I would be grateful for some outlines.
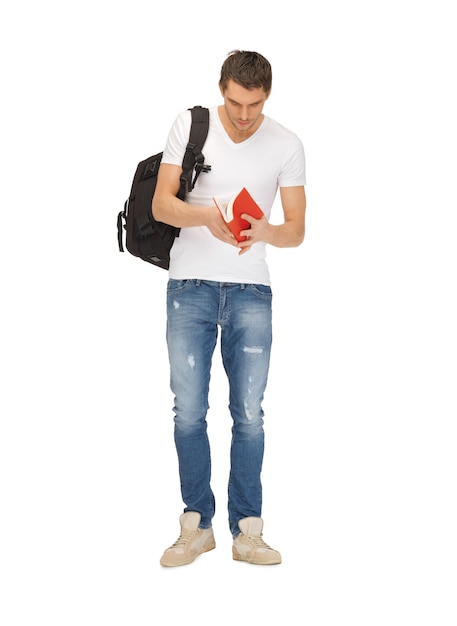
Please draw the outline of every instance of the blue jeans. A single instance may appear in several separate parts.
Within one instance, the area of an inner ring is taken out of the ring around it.
[[[211,364],[220,326],[222,359],[229,383],[229,409],[233,421],[230,457],[230,471],[228,487],[228,511],[229,527],[233,537],[239,534],[238,520],[250,516],[261,517],[262,497],[261,473],[264,450],[264,436],[262,403],[268,376],[272,336],[272,294],[270,286],[195,280],[181,280],[169,279],[167,293],[167,340],[170,364],[171,389],[175,397],[174,438],[178,457],[182,499],[185,504],[185,511],[198,511],[201,515],[200,528],[210,528],[215,511],[215,499],[211,487],[211,456],[206,423]]]

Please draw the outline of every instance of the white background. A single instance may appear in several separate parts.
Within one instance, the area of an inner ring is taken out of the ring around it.
[[[455,25],[450,2],[334,2],[229,3],[57,1],[19,2],[1,10],[1,346],[1,594],[0,615],[2,625],[118,625],[175,624],[275,622],[315,626],[456,625],[456,329],[456,166]],[[217,509],[214,524],[218,548],[186,568],[161,569],[158,558],[179,534],[180,503],[164,334],[166,273],[117,250],[115,221],[127,195],[137,162],[162,148],[176,113],[195,104],[211,106],[220,102],[217,81],[225,55],[234,48],[258,50],[273,63],[273,91],[264,111],[301,136],[307,156],[307,235],[300,249],[269,251],[273,281],[275,326],[273,361],[265,405],[267,450],[263,475],[265,539],[284,555],[281,567],[262,568],[233,562],[225,510],[230,428],[226,385],[217,352],[215,357],[209,418]]]

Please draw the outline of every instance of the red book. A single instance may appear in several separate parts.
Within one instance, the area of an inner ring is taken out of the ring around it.
[[[241,231],[249,229],[250,225],[248,221],[241,218],[241,214],[247,214],[259,220],[264,214],[262,210],[249,193],[245,187],[240,192],[234,195],[227,204],[215,197],[213,199],[221,214],[237,241],[242,241],[248,238],[239,235]]]

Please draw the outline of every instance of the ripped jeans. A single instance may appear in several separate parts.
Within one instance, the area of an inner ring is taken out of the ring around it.
[[[228,484],[228,513],[229,527],[233,537],[239,534],[238,521],[249,516],[260,517],[262,504],[261,472],[264,452],[264,436],[262,403],[268,376],[272,335],[272,294],[270,286],[195,280],[183,280],[169,279],[167,291],[167,340],[170,364],[170,382],[175,401],[174,412],[174,438],[178,457],[181,492],[186,511],[198,511],[201,515],[200,528],[210,528],[215,511],[215,499],[211,486],[211,458],[206,419],[208,408],[211,363],[220,326],[222,362],[229,382],[229,409],[233,421],[230,455],[230,472]]]

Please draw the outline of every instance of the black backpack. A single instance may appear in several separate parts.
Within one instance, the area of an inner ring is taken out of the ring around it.
[[[117,225],[119,250],[123,253],[123,228],[126,232],[126,249],[133,255],[145,261],[167,270],[169,266],[169,254],[175,239],[179,234],[180,229],[155,220],[152,214],[151,205],[156,186],[158,172],[163,153],[162,152],[141,161],[138,165],[134,176],[130,194],[124,205],[124,209],[118,214]],[[200,106],[196,106],[191,109],[192,115],[192,121],[189,139],[184,156],[182,166],[183,170],[180,179],[180,188],[176,196],[184,201],[186,192],[192,191],[200,172],[210,172],[211,166],[204,164],[204,156],[201,152],[207,136],[209,125],[209,109]]]

